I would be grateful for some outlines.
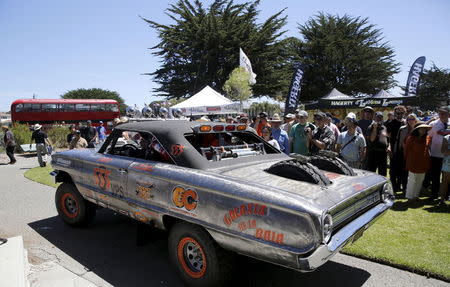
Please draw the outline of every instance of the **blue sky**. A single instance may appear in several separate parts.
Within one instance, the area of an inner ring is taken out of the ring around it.
[[[80,88],[100,88],[118,91],[129,105],[153,101],[152,90],[155,86],[150,77],[141,74],[155,71],[159,65],[159,58],[153,56],[148,48],[158,43],[157,35],[139,16],[163,23],[170,22],[164,11],[172,1],[125,1],[113,0],[41,1],[0,0],[0,111],[7,111],[12,101],[18,98],[31,98],[34,93],[39,98],[56,98],[70,90]],[[439,67],[450,68],[450,1],[442,0],[419,1],[415,0],[405,1],[384,0],[372,1],[328,1],[262,0],[259,7],[261,11],[260,18],[264,19],[282,8],[287,8],[288,23],[286,36],[299,36],[297,27],[319,11],[333,14],[369,17],[369,21],[382,29],[384,37],[395,49],[397,61],[401,63],[401,72],[395,76],[400,85],[405,84],[409,67],[416,58],[423,55],[427,57],[427,69],[433,61]],[[206,6],[210,1],[204,1]]]

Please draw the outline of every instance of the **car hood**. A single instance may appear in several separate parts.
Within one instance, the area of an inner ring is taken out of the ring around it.
[[[273,162],[267,162],[246,166],[222,169],[220,171],[222,175],[244,180],[249,184],[255,186],[264,187],[268,190],[279,190],[292,195],[292,199],[301,198],[310,205],[329,210],[350,199],[359,200],[358,196],[375,188],[380,186],[388,180],[377,174],[361,170],[356,170],[356,176],[349,176],[323,171],[322,172],[329,178],[332,183],[330,185],[324,186],[286,178],[268,173],[265,170],[278,161]]]

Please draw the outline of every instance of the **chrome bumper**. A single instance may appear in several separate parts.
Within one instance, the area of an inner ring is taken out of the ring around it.
[[[333,235],[328,244],[321,244],[312,254],[307,257],[300,257],[298,260],[300,270],[305,272],[312,271],[324,264],[326,262],[338,252],[346,245],[359,238],[362,234],[376,219],[387,211],[393,204],[393,200],[388,202],[379,204],[366,212],[345,226],[335,234]]]

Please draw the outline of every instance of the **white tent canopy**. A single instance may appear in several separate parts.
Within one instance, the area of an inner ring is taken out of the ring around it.
[[[379,91],[379,92],[372,96],[372,98],[399,98],[399,96],[395,96],[382,89],[382,90]]]
[[[333,88],[333,89],[330,93],[320,99],[323,100],[354,100],[355,98],[355,97],[344,94],[336,89],[337,88]]]
[[[221,114],[236,113],[240,112],[240,104],[233,102],[210,87],[206,85],[206,87],[188,99],[171,107],[171,109],[181,109],[186,116],[193,115],[216,114]]]

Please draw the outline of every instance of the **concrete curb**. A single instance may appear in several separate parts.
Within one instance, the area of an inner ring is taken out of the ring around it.
[[[24,249],[23,244],[23,240],[21,236],[16,236],[18,237],[9,238],[6,243],[0,245],[0,274],[1,282],[2,286],[19,287],[28,287],[29,285],[26,275],[28,272],[29,266],[28,264],[27,253]]]

